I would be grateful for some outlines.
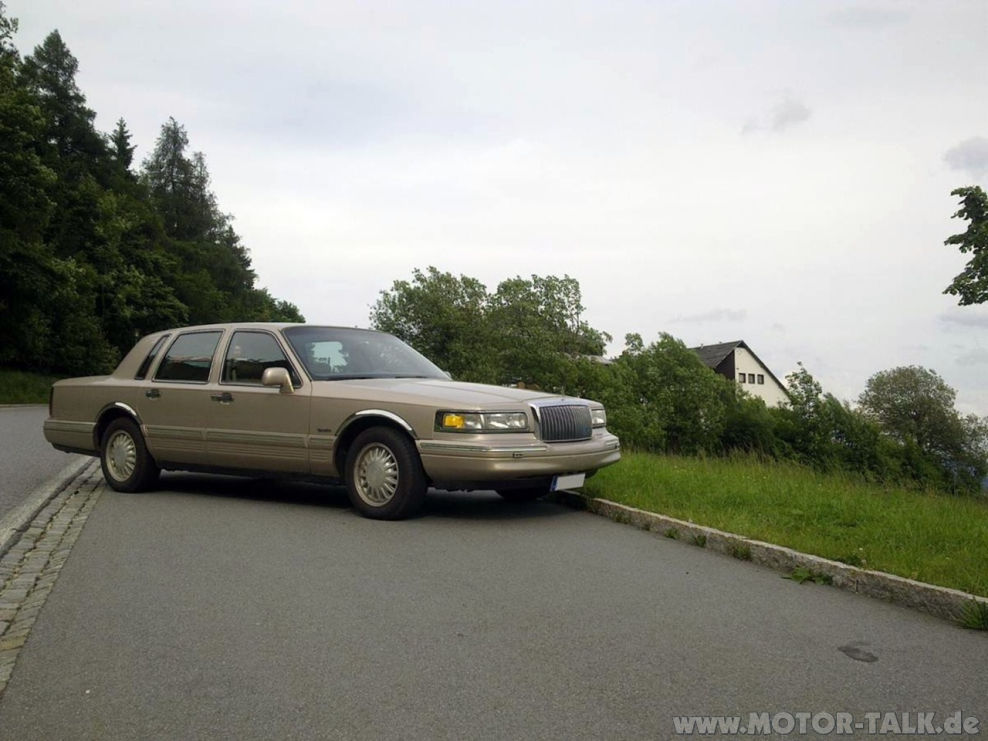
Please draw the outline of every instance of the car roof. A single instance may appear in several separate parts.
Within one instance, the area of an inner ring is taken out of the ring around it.
[[[303,327],[352,330],[372,332],[379,332],[380,330],[370,329],[361,327],[307,323],[275,322],[228,322],[220,323],[184,326],[160,330],[151,334],[173,333],[180,332],[206,330],[249,329],[258,329],[277,330],[296,327]]]

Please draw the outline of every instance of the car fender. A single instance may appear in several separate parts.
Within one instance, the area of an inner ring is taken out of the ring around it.
[[[145,431],[143,422],[137,411],[130,405],[119,401],[115,401],[105,405],[96,416],[96,423],[93,429],[94,446],[96,450],[100,450],[100,431],[104,426],[103,421],[107,414],[114,411],[121,411],[132,418],[138,425],[143,434]]]

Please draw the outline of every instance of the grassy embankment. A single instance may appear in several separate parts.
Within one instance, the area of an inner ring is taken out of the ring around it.
[[[747,459],[698,459],[625,452],[621,463],[601,471],[583,487],[586,494],[832,559],[988,597],[988,499],[911,491],[867,484],[848,476],[819,473],[793,464],[764,462]]]
[[[29,403],[48,404],[49,388],[56,378],[39,374],[0,368],[0,404],[22,404]]]

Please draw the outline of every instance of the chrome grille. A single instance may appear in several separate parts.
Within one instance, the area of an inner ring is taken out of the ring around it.
[[[590,439],[592,435],[592,422],[589,407],[582,405],[551,405],[537,408],[541,431],[541,440],[555,442],[569,442]]]

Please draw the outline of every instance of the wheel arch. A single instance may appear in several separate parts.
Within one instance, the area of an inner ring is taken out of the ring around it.
[[[137,411],[128,404],[121,402],[113,402],[103,407],[97,416],[97,420],[93,430],[93,441],[95,450],[100,450],[103,436],[108,426],[117,419],[126,418],[132,420],[143,432],[143,424]]]
[[[417,438],[413,428],[400,416],[391,412],[376,409],[362,411],[352,415],[342,424],[336,438],[334,454],[334,464],[341,479],[345,479],[346,474],[345,470],[347,455],[352,444],[356,437],[366,430],[375,427],[387,427],[393,429],[406,436],[414,443]]]

